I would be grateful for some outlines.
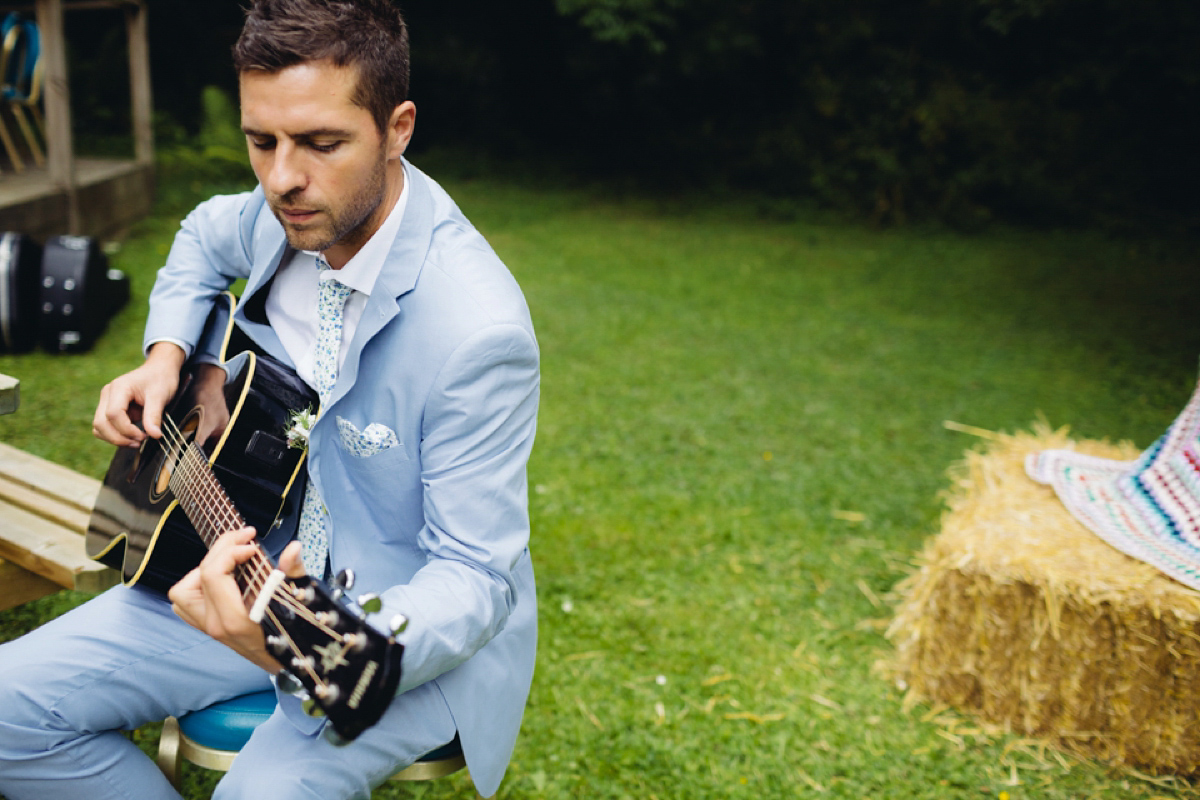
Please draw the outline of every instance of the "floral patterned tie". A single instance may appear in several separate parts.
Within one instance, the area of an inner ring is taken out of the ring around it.
[[[343,326],[343,311],[346,300],[352,292],[351,288],[331,277],[319,282],[318,321],[314,375],[314,381],[320,404],[319,414],[323,412],[336,379]],[[302,547],[302,557],[306,573],[317,578],[323,578],[328,550],[326,523],[327,512],[314,483],[310,479],[304,497],[298,534]],[[324,258],[318,254],[316,263],[322,271],[331,269]]]

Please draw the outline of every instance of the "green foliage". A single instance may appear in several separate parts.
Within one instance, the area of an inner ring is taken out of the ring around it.
[[[628,45],[638,41],[652,52],[661,53],[668,47],[658,31],[672,27],[677,11],[684,6],[683,0],[555,0],[555,7],[561,14],[578,17],[580,24],[589,30],[598,41]]]
[[[247,149],[245,137],[241,130],[240,110],[230,97],[217,87],[210,86],[204,88],[201,95],[201,103],[203,114],[197,142],[203,147],[203,155],[242,168],[248,167]]]
[[[165,129],[160,127],[158,164],[162,185],[167,193],[167,203],[180,211],[185,211],[202,186],[218,187],[221,192],[238,191],[254,187],[255,179],[249,164],[245,135],[241,132],[240,110],[226,93],[217,87],[204,87],[201,95],[202,115],[198,133],[191,137],[177,125]],[[181,197],[177,193],[181,187],[188,187]]]
[[[945,798],[1138,798],[1190,796],[1183,781],[1153,782],[1068,757],[1061,760],[948,712],[905,711],[901,694],[872,668],[891,653],[880,631],[889,616],[888,594],[937,523],[945,468],[975,441],[942,428],[944,419],[1010,432],[1029,425],[1039,413],[1084,435],[1151,443],[1180,411],[1194,382],[1200,335],[1192,321],[1200,293],[1194,253],[1085,234],[1053,235],[1001,229],[975,237],[917,226],[885,231],[817,218],[765,219],[753,203],[697,197],[685,202],[623,197],[616,190],[537,189],[475,177],[447,187],[512,268],[527,293],[543,352],[543,390],[538,439],[528,477],[542,630],[533,693],[501,798],[754,798],[791,796]],[[146,222],[123,245],[116,262],[134,275],[135,301],[88,356],[0,356],[0,371],[22,378],[23,408],[0,420],[0,439],[93,474],[103,469],[106,450],[89,436],[90,409],[104,380],[138,362],[146,293],[177,226],[173,210]],[[470,792],[462,773],[428,785],[380,787],[374,798],[456,798]],[[71,596],[0,613],[0,636],[12,636],[61,610]],[[190,767],[188,800],[207,798],[217,775]],[[214,187],[197,185],[194,202]]]
[[[246,151],[246,137],[241,132],[241,115],[239,110],[224,92],[214,86],[206,86],[199,98],[203,111],[198,134],[191,137],[176,127],[174,140],[159,143],[161,151],[157,161],[163,171],[164,185],[171,186],[181,178],[205,182],[224,182],[228,184],[253,186],[253,174]]]

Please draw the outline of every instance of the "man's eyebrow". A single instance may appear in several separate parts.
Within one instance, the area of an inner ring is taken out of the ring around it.
[[[351,138],[352,132],[344,129],[328,128],[318,128],[292,134],[288,134],[289,138],[300,140],[307,140],[317,138]],[[275,138],[275,134],[257,130],[248,126],[242,126],[242,132],[248,136],[258,136]]]

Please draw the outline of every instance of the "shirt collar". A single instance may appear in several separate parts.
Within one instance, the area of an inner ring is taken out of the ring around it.
[[[403,187],[401,193],[394,206],[379,228],[371,237],[347,262],[343,267],[336,271],[330,270],[328,276],[322,274],[321,279],[336,277],[338,281],[356,291],[369,295],[380,273],[400,227],[409,196],[409,176],[405,167]],[[309,253],[315,259],[316,253]]]

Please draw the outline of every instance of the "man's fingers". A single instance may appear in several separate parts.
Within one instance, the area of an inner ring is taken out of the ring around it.
[[[302,558],[302,551],[301,544],[297,541],[292,541],[285,548],[281,554],[278,566],[288,577],[293,579],[302,577],[306,574]]]
[[[173,387],[167,387],[160,384],[155,384],[147,389],[141,405],[141,421],[146,434],[154,438],[158,438],[162,436],[161,424],[164,411],[174,392]]]
[[[204,630],[203,614],[204,610],[203,595],[201,587],[199,568],[190,571],[168,590],[168,597],[171,601],[174,613],[190,625],[199,629]]]
[[[156,438],[161,435],[161,430],[145,431],[137,425],[144,418],[146,401],[141,386],[130,376],[122,376],[103,387],[94,418],[93,432],[100,438],[120,446],[140,444],[149,432]],[[166,400],[159,400],[157,413],[160,419]]]
[[[238,565],[244,563],[254,556],[258,549],[255,543],[255,529],[248,527],[231,531],[219,536],[199,566],[206,587],[211,582],[223,582],[232,577]]]
[[[241,587],[234,577],[237,568],[262,550],[256,542],[253,527],[228,532],[219,537],[200,564],[172,587],[168,594],[176,614],[193,626],[211,636],[269,672],[274,673],[280,668],[278,662],[266,652],[263,628],[250,620]]]
[[[93,420],[93,433],[99,438],[120,446],[138,445],[149,435],[156,438],[161,436],[161,423],[163,411],[175,392],[179,379],[178,371],[185,357],[184,351],[175,344],[160,342],[152,348],[146,362],[137,368],[111,381],[102,391]],[[146,426],[144,431],[136,425],[140,421]]]
[[[124,385],[114,381],[103,388],[93,421],[93,434],[98,438],[120,446],[138,445],[145,437],[128,414],[134,401]]]
[[[212,547],[212,551],[218,551],[223,548],[246,544],[252,542],[257,534],[253,527],[248,526],[243,528],[231,530],[226,532],[219,537]]]
[[[242,590],[233,576],[238,566],[253,557],[258,548],[254,541],[255,533],[253,527],[227,532],[218,538],[198,568],[200,584],[205,608],[204,629],[215,638],[220,638],[227,633],[233,633],[257,627],[248,622]]]

